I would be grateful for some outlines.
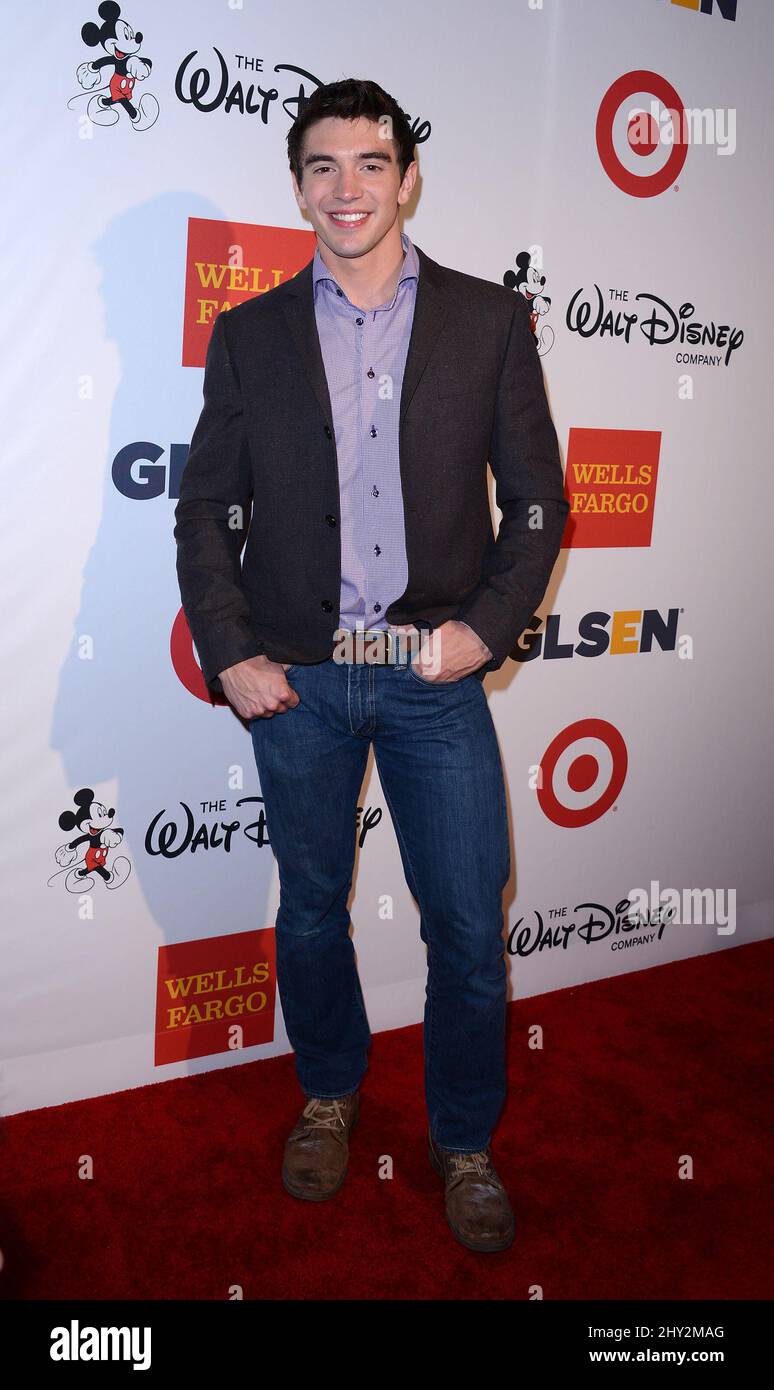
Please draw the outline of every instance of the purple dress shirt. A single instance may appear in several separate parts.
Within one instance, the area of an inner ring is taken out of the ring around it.
[[[415,306],[420,267],[414,246],[405,233],[400,233],[405,259],[395,291],[390,301],[368,311],[354,305],[325,264],[317,248],[313,260],[313,289],[316,321],[331,402],[338,466],[340,501],[341,572],[339,627],[353,630],[389,627],[384,614],[390,603],[404,593],[408,579],[403,504],[399,462],[399,404]]]
[[[387,627],[384,610],[405,591],[408,577],[399,457],[399,403],[415,305],[419,266],[415,250],[406,234],[400,234],[405,254],[401,275],[391,300],[368,312],[353,305],[316,250],[313,263],[315,314],[331,402],[339,472],[341,557],[340,626],[347,629]]]

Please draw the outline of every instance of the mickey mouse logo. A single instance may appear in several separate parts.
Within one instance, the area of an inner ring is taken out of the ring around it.
[[[503,276],[503,283],[508,288],[513,289],[527,300],[530,308],[532,333],[536,341],[538,353],[543,356],[552,348],[554,340],[554,334],[550,325],[544,324],[538,335],[537,328],[540,318],[548,314],[551,304],[551,298],[544,293],[546,277],[534,262],[529,251],[521,251],[516,257],[517,272],[509,269]]]
[[[78,83],[87,91],[98,89],[88,102],[87,115],[94,124],[106,126],[115,124],[120,118],[119,113],[122,108],[126,112],[134,129],[143,130],[153,125],[159,114],[159,103],[151,93],[145,92],[135,106],[132,99],[135,83],[143,81],[151,74],[152,60],[138,56],[144,35],[120,17],[120,5],[113,0],[104,0],[97,10],[103,24],[88,22],[82,26],[81,36],[86,46],[103,48],[103,56],[80,64],[76,72]],[[69,108],[79,98],[79,94],[67,103]]]
[[[130,861],[124,856],[115,857],[111,869],[107,864],[109,850],[120,844],[123,839],[123,829],[111,826],[116,811],[95,800],[93,789],[83,787],[74,796],[75,811],[65,809],[59,817],[59,827],[67,832],[77,828],[80,833],[58,848],[55,853],[55,860],[62,868],[47,881],[50,887],[63,871],[66,875],[64,885],[68,892],[79,894],[89,891],[95,884],[94,874],[99,876],[110,890],[119,887],[126,881],[131,869]]]

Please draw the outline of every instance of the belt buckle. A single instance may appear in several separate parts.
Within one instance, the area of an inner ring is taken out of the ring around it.
[[[384,651],[384,642],[386,636],[386,656],[382,656],[376,663],[374,659],[367,662],[368,666],[384,666],[392,661],[392,648],[393,636],[388,627],[368,627],[363,629],[363,635],[364,641],[370,641],[370,639],[377,637],[382,645],[382,651]]]
[[[396,635],[389,627],[387,628],[363,629],[363,635],[364,639],[378,637],[383,642],[386,636],[387,642],[386,655],[380,661],[376,662],[372,661],[367,664],[389,664],[393,663],[394,655],[394,647]]]

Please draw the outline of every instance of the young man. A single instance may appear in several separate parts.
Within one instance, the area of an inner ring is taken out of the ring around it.
[[[514,1238],[514,1212],[492,1161],[491,1136],[505,1097],[506,974],[501,903],[511,864],[503,771],[482,677],[502,665],[542,598],[560,547],[568,505],[526,301],[500,285],[442,267],[399,231],[399,210],[411,197],[417,173],[411,128],[395,100],[372,82],[349,79],[317,89],[288,133],[293,194],[318,235],[314,259],[291,280],[216,317],[207,355],[203,407],[184,470],[175,526],[181,596],[205,678],[249,725],[281,885],[276,931],[278,989],[305,1105],[285,1147],[282,1176],[287,1191],[310,1201],[330,1198],[343,1184],[371,1037],[349,932],[358,797],[371,744],[429,955],[424,1038],[429,1157],[444,1181],[446,1216],[456,1237],[474,1251],[504,1250]],[[495,539],[488,498],[487,461],[491,464],[502,521]]]

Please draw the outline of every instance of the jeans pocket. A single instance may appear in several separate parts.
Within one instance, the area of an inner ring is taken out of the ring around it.
[[[418,672],[411,660],[408,664],[408,669],[410,673],[419,684],[427,688],[438,689],[445,689],[457,687],[465,681],[467,677],[462,677],[451,680],[428,680]]]

